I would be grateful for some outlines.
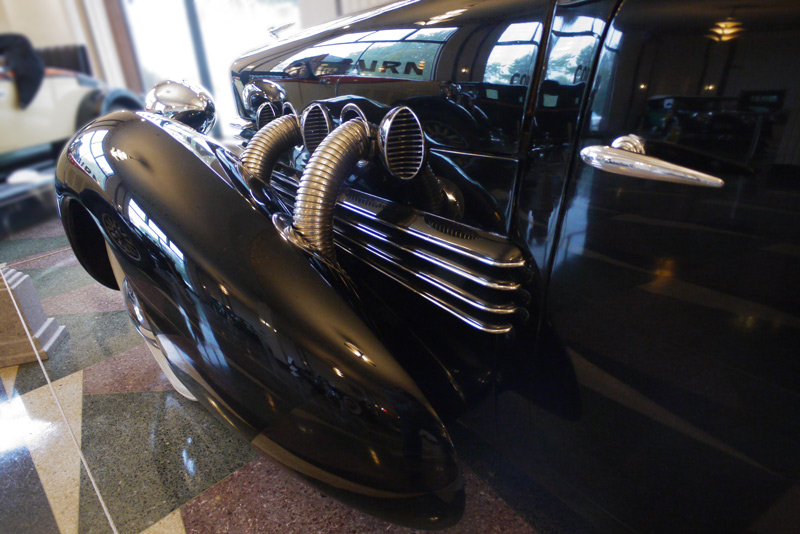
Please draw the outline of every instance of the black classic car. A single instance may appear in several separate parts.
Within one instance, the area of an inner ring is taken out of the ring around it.
[[[226,147],[206,135],[214,121],[212,100],[202,89],[167,81],[150,92],[146,112],[112,112],[79,131],[62,154],[56,175],[60,214],[76,256],[97,281],[123,292],[134,323],[179,391],[203,403],[258,447],[327,493],[370,513],[401,524],[437,530],[458,523],[464,509],[463,464],[482,463],[538,530],[626,532],[797,532],[800,528],[800,58],[792,51],[800,40],[800,4],[791,0],[758,2],[663,0],[502,0],[466,2],[402,1],[303,33],[238,59],[231,69],[241,124],[240,146]]]

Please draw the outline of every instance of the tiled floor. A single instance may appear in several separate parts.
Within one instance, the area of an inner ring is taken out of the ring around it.
[[[31,276],[46,313],[67,327],[68,338],[49,355],[43,366],[53,385],[54,396],[38,363],[0,369],[0,533],[74,533],[81,532],[158,533],[255,532],[274,533],[411,532],[354,511],[299,481],[273,460],[262,457],[200,407],[177,394],[167,382],[128,319],[120,294],[100,286],[85,273],[71,252],[58,220],[52,220],[0,242],[0,262]],[[492,470],[481,469],[481,476],[466,466],[467,511],[462,522],[448,531],[465,533],[534,532],[522,513],[513,509],[514,492],[500,496],[488,480]]]

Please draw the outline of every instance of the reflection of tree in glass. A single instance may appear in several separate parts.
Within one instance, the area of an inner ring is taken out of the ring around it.
[[[561,37],[553,49],[548,65],[546,79],[558,81],[563,84],[571,84],[575,82],[575,76],[578,66],[582,66],[587,69],[591,64],[595,41],[595,37],[583,37],[565,38]],[[579,52],[575,49],[582,44]]]
[[[484,82],[503,84],[510,84],[513,75],[517,74],[530,76],[530,71],[533,54],[529,53],[518,57],[509,63],[507,62],[494,60],[491,56],[487,64],[484,75]]]
[[[417,32],[406,38],[406,40],[416,40],[445,41],[455,30],[455,28],[433,28],[427,29],[418,30]]]
[[[365,75],[395,77],[407,79],[430,79],[433,68],[433,61],[441,45],[436,43],[395,42],[389,43],[373,44],[360,58],[354,68],[360,68],[358,74]]]

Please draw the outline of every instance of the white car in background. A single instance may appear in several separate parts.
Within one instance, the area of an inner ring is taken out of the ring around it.
[[[90,120],[115,109],[143,109],[143,98],[126,89],[109,89],[99,81],[84,74],[65,69],[45,67],[28,40],[24,36],[16,34],[1,34],[0,39],[0,154],[0,182],[4,181],[12,171],[41,161],[54,159],[67,139],[84,124]]]

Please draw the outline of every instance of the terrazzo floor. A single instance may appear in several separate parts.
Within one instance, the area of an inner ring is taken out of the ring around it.
[[[218,533],[341,533],[414,532],[356,512],[301,482],[274,461],[260,455],[195,403],[186,400],[172,389],[131,324],[119,292],[103,288],[85,273],[72,253],[59,221],[54,219],[0,241],[0,262],[31,276],[45,312],[67,328],[68,336],[42,365],[52,384],[52,391],[38,362],[0,370],[0,533]],[[461,522],[445,533],[532,533],[529,511],[517,503],[530,502],[523,489],[492,484],[497,468],[473,450],[473,466],[466,465],[467,510]]]

